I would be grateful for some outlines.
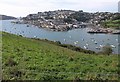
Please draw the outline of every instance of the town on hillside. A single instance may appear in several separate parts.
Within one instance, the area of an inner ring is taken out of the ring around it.
[[[39,12],[36,14],[30,14],[25,17],[22,18],[22,23],[34,25],[40,27],[45,28],[49,30],[56,31],[67,31],[71,29],[77,28],[81,28],[90,27],[90,30],[89,28],[88,33],[108,33],[119,34],[120,32],[120,13],[103,12],[90,13],[88,12],[83,12],[83,10],[78,11],[68,10],[57,10],[55,11]]]

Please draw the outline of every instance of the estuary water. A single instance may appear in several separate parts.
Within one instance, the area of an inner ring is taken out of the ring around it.
[[[57,32],[49,31],[45,29],[36,27],[37,26],[29,25],[29,28],[27,24],[15,24],[10,22],[14,20],[2,20],[1,22],[0,20],[0,24],[2,24],[2,26],[0,26],[1,27],[2,27],[1,31],[7,32],[12,34],[21,35],[24,37],[35,38],[46,39],[54,41],[60,41],[62,43],[67,44],[71,44],[76,46],[80,46],[82,48],[95,51],[96,52],[98,52],[102,50],[102,46],[108,45],[112,45],[111,46],[113,50],[113,53],[118,54],[120,54],[119,50],[120,48],[119,41],[120,35],[118,34],[112,35],[114,34],[91,34],[87,33],[88,28],[84,28],[74,29],[64,32]]]

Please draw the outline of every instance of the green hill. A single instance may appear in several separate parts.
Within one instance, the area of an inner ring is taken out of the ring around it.
[[[118,67],[118,55],[103,55],[87,54],[80,52],[75,51],[65,48],[59,46],[48,42],[43,40],[38,40],[26,38],[19,36],[2,32],[2,69],[3,67],[2,72],[3,70],[2,76],[3,80],[80,80],[78,79],[87,80],[91,80],[89,79],[98,80],[116,80],[118,79],[117,75]]]
[[[112,17],[112,19],[107,20],[103,22],[101,22],[101,25],[105,28],[110,28],[120,30],[120,14],[119,13],[117,14],[116,15]]]
[[[109,20],[101,24],[106,28],[109,28],[118,29],[119,31],[120,27],[120,19],[116,20]]]

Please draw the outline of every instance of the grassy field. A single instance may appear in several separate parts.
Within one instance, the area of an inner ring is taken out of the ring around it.
[[[120,29],[120,20],[109,20],[107,21],[102,24],[105,28],[109,28]]]
[[[51,43],[51,44],[47,42],[40,40],[36,40],[22,37],[11,34],[6,33],[2,33],[2,69],[3,73],[2,74],[2,78],[5,80],[80,80],[78,79],[85,80],[91,80],[89,79],[96,80],[116,80],[118,79],[117,75],[118,67],[118,55],[100,55],[90,54],[86,54],[82,52],[78,52],[65,48],[61,47]]]

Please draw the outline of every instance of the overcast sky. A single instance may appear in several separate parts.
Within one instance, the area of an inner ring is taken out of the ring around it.
[[[6,15],[19,17],[22,16],[22,17],[27,15],[31,13],[36,13],[42,11],[56,10],[60,9],[75,10],[81,10],[89,12],[105,11],[112,12],[117,12],[118,10],[118,1],[120,0],[0,0],[0,14],[2,14]]]

